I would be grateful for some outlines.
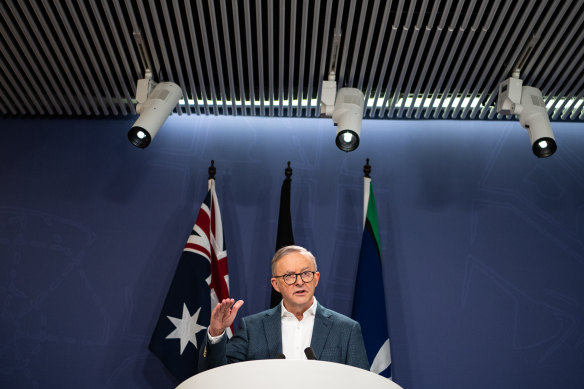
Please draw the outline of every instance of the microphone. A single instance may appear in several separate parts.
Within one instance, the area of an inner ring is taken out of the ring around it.
[[[312,347],[308,346],[304,351],[305,354],[308,360],[317,360],[317,358]]]
[[[278,353],[275,358],[276,359],[286,359],[285,355],[282,353]]]

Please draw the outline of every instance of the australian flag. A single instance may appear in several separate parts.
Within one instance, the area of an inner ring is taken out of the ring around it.
[[[206,333],[212,308],[221,300],[229,297],[229,287],[227,257],[223,235],[221,216],[215,189],[215,179],[210,179],[208,192],[198,214],[195,225],[188,238],[150,342],[149,348],[163,363],[170,372],[181,382],[197,373],[199,349]],[[231,336],[232,328],[226,332]]]
[[[379,240],[379,233],[376,207],[370,177],[364,177],[364,224],[354,297],[352,317],[361,324],[364,341],[372,372],[391,378],[391,363],[390,344],[386,312],[385,295],[382,274],[382,270]]]

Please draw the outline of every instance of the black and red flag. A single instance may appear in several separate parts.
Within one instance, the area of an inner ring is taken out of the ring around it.
[[[292,169],[290,166],[290,162],[288,162],[288,166],[285,170],[285,178],[282,185],[280,203],[276,244],[276,251],[282,247],[294,244],[294,240],[292,226],[290,206],[291,182]],[[270,307],[273,307],[279,304],[282,298],[281,294],[272,287],[271,300]]]

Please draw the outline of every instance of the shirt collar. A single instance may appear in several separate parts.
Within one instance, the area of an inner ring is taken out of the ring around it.
[[[315,316],[317,305],[317,301],[316,297],[313,296],[313,303],[308,310],[304,312],[303,317],[310,316]],[[284,305],[282,299],[281,304],[281,317],[291,317],[289,316],[295,317],[295,315],[287,310]]]

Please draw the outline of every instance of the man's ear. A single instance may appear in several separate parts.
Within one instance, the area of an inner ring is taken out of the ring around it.
[[[271,278],[271,283],[273,287],[276,291],[280,293],[280,291],[278,283],[276,278]]]

